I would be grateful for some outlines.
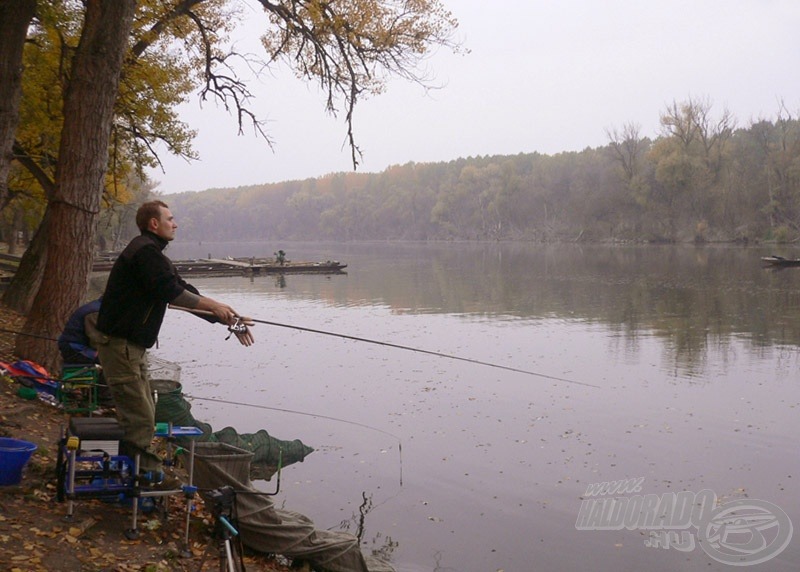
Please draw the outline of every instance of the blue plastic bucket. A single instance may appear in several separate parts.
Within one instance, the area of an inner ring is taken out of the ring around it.
[[[21,482],[23,469],[29,460],[33,453],[38,448],[35,444],[27,441],[10,438],[0,438],[0,486],[17,485]]]

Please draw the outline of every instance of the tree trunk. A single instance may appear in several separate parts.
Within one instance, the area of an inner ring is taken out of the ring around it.
[[[24,330],[48,338],[57,338],[72,311],[81,303],[86,291],[93,260],[93,245],[108,159],[109,142],[122,62],[127,51],[137,0],[87,0],[84,25],[73,63],[70,83],[65,96],[64,119],[56,171],[56,187],[53,197],[48,204],[43,224],[46,228],[47,249],[44,274]],[[16,351],[20,357],[33,360],[55,371],[60,361],[55,341],[21,335],[17,340]]]
[[[19,267],[15,273],[14,277],[3,295],[3,303],[11,309],[23,315],[27,315],[30,311],[34,301],[34,297],[40,286],[44,272],[46,257],[47,239],[46,241],[47,226],[45,222],[46,217],[39,226],[32,240],[20,262]],[[16,229],[14,235],[10,240],[16,241]]]
[[[28,27],[36,9],[36,0],[4,0],[0,5],[0,204],[5,204],[5,199],[8,193],[7,185],[10,166],[12,159],[12,148],[19,117],[19,105],[21,97],[22,64],[23,50]]]

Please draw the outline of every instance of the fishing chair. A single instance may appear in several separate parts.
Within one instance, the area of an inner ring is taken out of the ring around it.
[[[192,486],[194,457],[194,440],[190,440],[190,445],[187,465],[189,478],[188,484],[176,490],[152,490],[145,488],[139,473],[139,456],[132,457],[120,454],[120,442],[125,435],[116,418],[98,417],[72,417],[59,443],[57,466],[57,500],[61,502],[67,501],[67,520],[73,519],[75,501],[87,499],[99,499],[112,502],[123,502],[130,498],[132,509],[131,527],[125,531],[125,536],[130,539],[138,538],[137,522],[140,505],[145,506],[147,499],[153,505],[152,497],[164,497],[163,516],[167,515],[168,496],[182,493],[189,499],[193,498],[197,488]],[[167,464],[172,462],[172,443],[176,437],[192,437],[203,434],[197,427],[174,427],[170,424],[157,424],[155,436],[167,440]],[[187,517],[186,543],[188,548],[188,524],[191,502],[187,502]]]

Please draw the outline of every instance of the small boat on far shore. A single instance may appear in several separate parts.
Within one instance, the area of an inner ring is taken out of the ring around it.
[[[786,267],[800,266],[800,259],[789,259],[775,255],[763,257],[762,256],[761,260],[764,264],[769,266]]]

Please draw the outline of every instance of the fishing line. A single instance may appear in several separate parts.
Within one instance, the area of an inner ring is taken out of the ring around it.
[[[373,426],[357,422],[325,415],[309,413],[300,411],[254,404],[211,398],[206,398],[184,394],[184,398],[206,401],[216,402],[225,404],[269,410],[324,419],[360,427],[384,434],[397,440],[400,459],[400,484],[402,487],[402,441],[399,436]],[[55,338],[6,329],[0,327],[0,332],[26,336],[53,341],[57,341]],[[169,307],[186,311],[190,310],[174,306]],[[107,385],[96,383],[94,385],[107,387]]]
[[[184,398],[225,404],[280,412],[329,420],[359,427],[384,434],[397,440],[398,445],[400,468],[400,487],[403,483],[402,442],[400,437],[394,434],[376,427],[362,423],[320,414],[311,413],[295,410],[228,400],[195,396],[183,393]]]
[[[401,442],[400,437],[396,435],[376,427],[353,421],[320,414],[311,413],[294,410],[262,405],[220,399],[195,396],[183,393],[183,396],[188,399],[193,399],[254,408],[282,412],[330,420],[361,427],[387,435]]]
[[[566,383],[596,388],[602,388],[597,385],[541,373],[465,357],[459,356],[377,340],[305,327],[271,321],[248,318],[251,322],[286,328],[313,333],[337,337],[354,341],[363,342],[436,356],[505,370]],[[206,315],[214,315],[211,312],[186,308],[178,306],[170,305],[169,308],[185,311],[190,313]]]

